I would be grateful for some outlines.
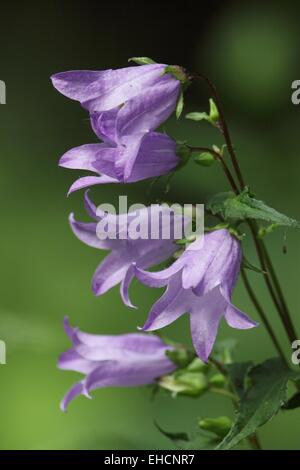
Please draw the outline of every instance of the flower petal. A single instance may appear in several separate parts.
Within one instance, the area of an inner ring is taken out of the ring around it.
[[[118,180],[111,177],[104,175],[100,175],[102,176],[88,176],[80,178],[73,183],[70,188],[68,192],[68,195],[78,190],[86,188],[90,186],[101,184],[116,183],[120,182]]]
[[[101,113],[97,112],[93,112],[91,115],[91,126],[95,133],[100,139],[111,143],[115,143],[116,139],[116,119],[120,108],[119,106],[115,108],[108,111],[102,112]]]
[[[96,170],[94,164],[97,159],[98,152],[102,151],[106,144],[101,143],[99,144],[88,144],[76,147],[68,151],[61,157],[59,162],[59,166],[72,169],[78,169],[87,170],[95,172]]]
[[[180,273],[172,278],[165,292],[153,306],[150,311],[145,324],[141,329],[143,331],[153,331],[164,327],[172,323],[183,314],[187,311],[188,303],[188,292],[183,290],[181,287]]]
[[[66,394],[60,404],[60,408],[62,411],[66,411],[69,403],[76,397],[82,394],[83,390],[83,384],[81,383],[75,383],[71,388]]]
[[[166,174],[173,170],[178,165],[180,161],[176,154],[176,143],[166,135],[153,132],[146,134],[142,140],[139,150],[133,165],[128,162],[124,169],[124,179],[133,182]]]
[[[157,272],[146,271],[142,269],[135,265],[135,275],[142,283],[151,287],[162,287],[167,285],[171,277],[178,273],[182,268],[182,259],[178,258],[172,265],[165,269]]]
[[[123,299],[124,304],[132,308],[137,308],[132,303],[129,297],[129,289],[131,282],[135,276],[135,268],[136,264],[140,268],[148,268],[160,263],[168,258],[175,252],[177,248],[175,244],[170,240],[165,240],[161,242],[147,240],[147,244],[146,242],[145,245],[147,251],[144,255],[137,259],[136,263],[132,263],[127,272],[121,284],[120,290],[122,301]]]
[[[97,268],[94,274],[92,282],[92,289],[95,295],[101,295],[122,281],[132,261],[132,254],[128,254],[125,250],[114,250],[108,255],[107,255]]]
[[[202,297],[194,296],[192,306],[190,310],[190,317],[191,333],[194,347],[197,355],[206,363],[213,347],[216,337],[220,320],[226,308],[226,301],[221,294],[219,286],[218,286]]]
[[[237,308],[232,304],[228,303],[225,313],[225,319],[229,326],[233,328],[240,329],[250,329],[259,325],[257,322],[253,320],[244,313]]]
[[[97,223],[85,223],[76,221],[73,214],[70,214],[69,219],[70,225],[73,232],[78,239],[87,245],[95,248],[102,249],[111,249],[114,245],[115,240],[100,240],[97,236],[96,229],[97,231]]]
[[[117,115],[116,126],[116,131],[117,141],[122,142],[122,136],[131,135],[152,131],[161,125],[170,115],[174,111],[180,90],[180,83],[177,79],[171,78],[158,85],[143,89],[135,98],[126,102]]]

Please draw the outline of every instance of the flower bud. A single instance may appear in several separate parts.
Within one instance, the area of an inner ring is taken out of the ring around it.
[[[219,416],[221,417],[213,418],[204,418],[199,420],[198,425],[200,429],[212,432],[218,436],[222,438],[228,433],[231,428],[232,424],[232,421],[226,416]]]
[[[195,372],[190,372],[186,370],[180,370],[173,374],[165,376],[159,379],[159,385],[163,388],[171,392],[175,396],[178,394],[182,395],[189,396],[197,397],[203,394],[208,388],[208,383],[206,378],[203,373]]]

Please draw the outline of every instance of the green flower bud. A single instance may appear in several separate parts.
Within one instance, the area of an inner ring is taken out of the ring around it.
[[[213,99],[211,98],[209,101],[210,106],[210,110],[209,117],[210,121],[216,123],[219,121],[219,114],[218,109]]]
[[[202,166],[208,167],[215,163],[215,159],[211,153],[207,152],[203,152],[196,154],[194,152],[194,162],[199,165]]]
[[[159,379],[158,384],[163,388],[170,391],[175,396],[178,394],[188,396],[197,397],[203,394],[208,388],[208,383],[206,378],[204,374],[197,372],[190,372],[186,370],[180,370],[171,375],[165,376]]]
[[[221,417],[213,418],[204,418],[199,420],[198,425],[200,429],[212,432],[218,436],[222,438],[226,436],[226,435],[229,431],[231,429],[232,423],[231,419],[226,416],[219,416]]]
[[[216,373],[218,374],[215,374],[211,377],[209,379],[209,384],[212,386],[216,387],[220,387],[220,388],[224,386],[226,382],[226,379],[224,375],[220,373]]]

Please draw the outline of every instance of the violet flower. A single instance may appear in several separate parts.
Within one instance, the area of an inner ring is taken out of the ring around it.
[[[81,332],[76,328],[72,328],[66,318],[64,322],[65,331],[72,342],[72,348],[62,354],[57,364],[60,369],[77,371],[85,375],[84,379],[71,387],[61,402],[61,410],[66,411],[69,402],[79,395],[84,395],[90,398],[89,392],[98,388],[128,386],[139,386],[154,383],[158,378],[175,370],[177,366],[166,356],[166,351],[173,348],[165,344],[158,336],[140,333],[117,335],[97,335]]]
[[[122,144],[118,146],[108,142],[96,144],[89,144],[74,148],[65,153],[60,160],[59,165],[63,167],[75,169],[88,170],[97,174],[97,176],[85,176],[80,178],[72,184],[69,193],[94,185],[109,183],[127,183],[134,182],[168,173],[176,167],[180,161],[179,157],[176,154],[176,142],[164,134],[153,132],[124,137],[122,140]]]
[[[145,324],[141,329],[145,331],[157,330],[170,324],[187,311],[190,317],[191,333],[194,347],[199,357],[206,363],[214,344],[218,329],[219,323],[223,315],[229,326],[239,329],[247,329],[258,325],[231,303],[231,296],[239,274],[241,259],[241,249],[239,241],[230,234],[228,230],[222,229],[204,234],[204,240],[197,240],[189,245],[179,259],[166,269],[158,272],[149,272],[142,270],[140,266],[135,266],[135,275],[142,282],[152,287],[168,286],[163,296],[153,305]],[[124,283],[128,289],[129,283],[125,278]]]
[[[73,232],[79,240],[92,247],[111,251],[100,264],[96,270],[92,282],[92,289],[95,295],[101,295],[121,282],[121,296],[126,304],[131,305],[127,297],[127,285],[134,276],[133,263],[142,268],[147,268],[158,264],[171,257],[179,247],[174,242],[175,233],[180,233],[189,222],[185,216],[175,214],[167,207],[158,205],[138,210],[133,213],[116,215],[100,212],[85,193],[85,206],[88,213],[96,221],[91,223],[77,222],[71,213],[70,222]],[[151,238],[151,214],[158,217],[161,215],[170,217],[165,221],[170,223],[170,237],[165,240],[162,229],[163,218],[158,219],[158,225],[159,231],[157,239]],[[140,224],[148,223],[147,239],[134,239],[130,232],[133,220],[139,220]],[[115,240],[111,236],[101,240],[97,231],[97,224],[102,220],[106,220],[107,224],[116,227]],[[124,283],[126,277],[126,285]]]
[[[180,81],[174,77],[174,75],[169,73],[165,74],[166,64],[148,64],[150,65],[132,66],[115,70],[93,71],[80,70],[78,71],[70,71],[54,74],[51,78],[54,87],[61,93],[69,98],[79,101],[83,107],[87,109],[90,113],[110,111],[116,108],[124,117],[127,124],[128,121],[127,116],[136,96],[138,99],[138,103],[134,113],[135,114],[138,107],[145,111],[149,110],[147,114],[153,113],[156,114],[157,106],[163,114],[156,122],[152,130],[158,126],[162,122],[174,111],[180,90]],[[151,119],[156,120],[155,115]],[[162,98],[163,103],[159,102]]]

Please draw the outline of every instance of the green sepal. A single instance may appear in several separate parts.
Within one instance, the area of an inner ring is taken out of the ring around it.
[[[133,57],[128,59],[128,62],[134,62],[139,65],[144,65],[155,64],[156,62],[150,58],[148,57]]]

